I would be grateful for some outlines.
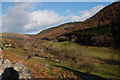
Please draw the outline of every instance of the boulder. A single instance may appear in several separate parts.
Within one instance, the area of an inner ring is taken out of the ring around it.
[[[3,59],[1,56],[0,58],[0,80],[3,79],[1,80],[6,80],[10,79],[15,80],[21,79],[25,79],[29,80],[27,79],[31,80],[32,78],[30,70],[28,70],[26,66],[21,63],[25,61],[29,58],[28,57],[17,63],[12,63],[7,59]]]

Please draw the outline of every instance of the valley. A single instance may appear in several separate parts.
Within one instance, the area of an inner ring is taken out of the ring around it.
[[[34,79],[49,79],[47,78],[53,79],[57,79],[61,78],[65,79],[69,79],[90,80],[119,80],[120,78],[119,72],[120,64],[120,58],[119,60],[120,54],[120,2],[114,2],[101,10],[93,16],[86,20],[82,22],[71,22],[63,24],[44,30],[39,33],[35,35],[26,34],[14,33],[0,33],[1,37],[1,43],[0,48],[1,46],[2,52],[0,53],[4,53],[4,58],[8,59],[9,60],[13,63],[17,63],[23,59],[27,56],[31,56],[31,58],[24,62],[22,63],[31,71],[31,75],[32,75]]]

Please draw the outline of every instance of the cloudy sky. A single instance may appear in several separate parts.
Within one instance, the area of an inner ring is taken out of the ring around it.
[[[2,23],[1,25],[0,23],[0,27],[2,26],[2,32],[17,33],[21,33],[34,34],[39,32],[45,29],[56,26],[57,25],[62,24],[67,22],[82,21],[86,20],[87,19],[95,14],[106,6],[112,3],[113,2],[2,2],[2,14],[0,14],[0,17],[2,17],[2,20],[1,19],[0,22],[2,21]]]

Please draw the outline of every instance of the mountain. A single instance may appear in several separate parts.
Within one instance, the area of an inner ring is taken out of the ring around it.
[[[67,40],[75,42],[89,45],[106,46],[110,46],[114,44],[120,44],[118,43],[119,39],[120,27],[119,28],[120,24],[120,2],[115,2],[107,6],[101,10],[93,16],[92,17],[88,19],[83,22],[78,22],[68,23],[61,25],[60,26],[51,28],[43,31],[36,35],[31,39],[36,40],[40,40],[38,41],[46,40],[50,41],[51,40],[66,41]]]

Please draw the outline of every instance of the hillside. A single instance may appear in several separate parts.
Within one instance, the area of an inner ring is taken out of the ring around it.
[[[82,23],[77,25],[75,28],[75,30],[67,34],[64,35],[70,38],[74,35],[75,36],[78,38],[75,40],[75,42],[85,44],[83,45],[88,45],[103,46],[110,46],[116,48],[120,48],[119,44],[120,38],[119,39],[120,35],[119,36],[120,32],[120,7],[119,9],[120,5],[120,2],[116,2],[106,7],[99,12],[95,15]]]
[[[31,39],[40,40],[38,41],[45,40],[49,41],[51,40],[55,40],[57,39],[59,41],[64,41],[69,40],[69,41],[73,40],[73,42],[82,43],[86,43],[88,45],[106,46],[110,46],[114,44],[119,44],[117,43],[113,43],[119,41],[119,37],[120,27],[119,29],[120,21],[120,2],[115,2],[111,4],[104,8],[96,14],[90,18],[86,20],[83,22],[79,22],[76,24],[74,24],[74,22],[70,24],[64,24],[60,27],[56,27],[45,30],[41,32]],[[118,37],[113,37],[116,35]],[[118,45],[117,46],[118,48]]]
[[[120,21],[119,18],[120,20],[120,15],[119,17],[120,13],[120,7],[119,9],[120,5],[120,2],[115,2],[111,4],[104,8],[96,14],[82,23],[77,25],[76,28],[77,30],[82,29],[94,27],[101,26],[112,23],[113,22],[115,22]]]
[[[2,38],[12,39],[23,40],[27,40],[29,37],[29,35],[16,33],[2,33]]]
[[[69,22],[71,23],[67,23],[59,25],[55,27],[50,28],[42,31],[30,39],[34,39],[37,40],[35,39],[40,40],[52,40],[56,39],[56,37],[61,35],[67,32],[69,32],[73,30],[75,28],[73,27],[80,23],[82,22]]]
[[[26,40],[30,38],[30,36],[25,34],[13,33],[3,33],[1,34],[0,32],[1,37],[2,35],[2,41],[1,39],[2,44],[1,43],[0,48],[2,45],[2,48],[3,48],[7,47],[4,45],[9,45],[10,43],[12,48],[19,47],[24,47],[20,45],[24,44]],[[19,45],[19,46],[18,47],[18,45]]]

